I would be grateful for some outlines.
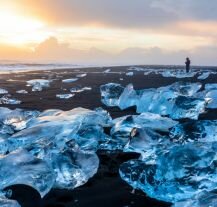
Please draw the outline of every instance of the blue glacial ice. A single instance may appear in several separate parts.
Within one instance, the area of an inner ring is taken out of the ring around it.
[[[78,78],[73,78],[69,79],[65,79],[61,81],[64,83],[70,83],[74,82],[78,80]]]
[[[0,94],[8,94],[8,91],[6,89],[0,88]]]
[[[216,192],[212,191],[214,192],[208,192],[202,193],[198,195],[193,198],[183,201],[178,202],[173,205],[172,207],[217,207],[217,196]]]
[[[16,93],[21,94],[28,94],[28,91],[24,90],[19,90],[17,91],[16,92]]]
[[[206,143],[207,142],[212,142],[217,141],[217,121],[215,120],[201,120],[197,121],[192,121],[178,124],[171,129],[170,132],[170,138],[173,142],[180,143],[195,142],[197,141]]]
[[[105,85],[102,85],[100,88],[100,89],[102,100],[103,103],[108,106],[117,106],[119,102],[119,98],[122,93],[124,89],[124,87],[123,87],[119,84],[113,83],[109,83]]]
[[[86,77],[88,75],[85,73],[81,74],[76,75],[76,77],[81,78]]]
[[[164,77],[168,77],[179,78],[190,78],[194,77],[197,73],[198,72],[192,72],[186,73],[186,71],[184,70],[166,70],[162,72],[159,73]]]
[[[109,126],[111,121],[111,117],[104,110],[100,109],[93,111],[81,108],[76,108],[69,111],[52,110],[46,111],[39,115],[37,118],[33,119],[27,123],[27,128],[21,131],[14,134],[6,140],[10,143],[10,147],[9,151],[13,151],[15,149],[19,147],[27,147],[38,144],[47,145],[51,143],[55,143],[61,147],[61,145],[71,140],[75,140],[79,144],[80,144],[82,149],[87,148],[90,150],[95,150],[99,141],[104,138],[103,127]]]
[[[0,98],[0,104],[5,104],[12,105],[21,104],[21,101],[15,98],[12,98],[11,95],[8,94],[3,96]]]
[[[153,114],[148,112],[137,115],[130,115],[118,118],[113,120],[113,126],[110,133],[111,133],[112,136],[119,137],[123,137],[128,136],[133,128],[147,128],[152,129],[157,131],[168,132],[169,132],[169,129],[175,126],[178,122],[166,117],[161,117],[161,116],[157,114]]]
[[[72,93],[80,93],[84,91],[89,91],[93,89],[90,87],[82,87],[84,88],[80,87],[75,87],[77,88],[71,88],[70,91]]]
[[[143,160],[132,160],[122,164],[120,167],[120,174],[121,178],[131,185],[133,188],[142,190],[150,197],[160,200],[174,203],[192,198],[201,193],[211,191],[217,188],[216,178],[217,179],[216,157],[217,143],[213,142],[205,144],[198,142],[196,143],[190,143],[178,146],[172,146],[165,152],[158,155],[156,162],[157,163],[152,165],[148,164]]]
[[[101,86],[101,93],[102,101],[105,105],[110,106],[118,106],[121,110],[128,108],[135,105],[137,109],[137,113],[149,112],[158,114],[163,115],[168,115],[174,119],[188,118],[193,119],[198,119],[199,114],[203,113],[207,104],[207,99],[194,97],[192,96],[203,86],[199,83],[189,83],[179,82],[168,86],[162,87],[155,89],[155,88],[140,90],[135,90],[132,84],[130,84],[124,88],[119,84],[111,83]]]
[[[132,72],[128,72],[127,71],[126,76],[133,76],[135,74]]]
[[[47,110],[41,113],[34,111],[27,111],[19,109],[13,110],[1,107],[0,110],[1,114],[0,119],[1,123],[0,144],[0,176],[2,181],[0,185],[0,191],[11,185],[18,184],[23,184],[31,186],[38,190],[42,197],[52,188],[73,189],[87,182],[97,171],[99,164],[99,160],[95,152],[101,143],[110,138],[104,132],[103,127],[107,127],[111,126],[111,118],[107,111],[99,108],[93,111],[81,108],[76,108],[70,111],[52,110]]]
[[[3,207],[21,207],[18,202],[14,200],[10,200],[4,197],[0,197],[0,206]]]
[[[0,187],[1,190],[12,185],[20,184],[24,184],[30,186],[34,188],[39,192],[42,197],[48,193],[54,184],[55,180],[55,175],[50,165],[46,162],[36,158],[28,152],[25,150],[19,150],[11,153],[7,155],[3,156],[0,157],[0,176],[1,180]]]
[[[212,73],[208,72],[203,72],[200,76],[199,75],[197,79],[199,80],[203,80],[207,79],[210,75]]]
[[[197,97],[203,98],[208,100],[208,103],[206,107],[207,108],[213,109],[217,108],[217,84],[206,84],[205,86],[205,90],[204,90],[200,92],[195,95]]]
[[[56,97],[60,99],[69,99],[73,97],[75,95],[73,94],[56,94]]]
[[[136,149],[131,149],[131,143],[137,140],[138,140],[141,149],[142,148],[147,146],[149,149],[155,144],[153,143],[144,142],[142,137],[138,138],[139,139],[134,138],[137,137],[132,133],[136,132],[136,136],[138,131],[147,130],[151,133],[153,134],[158,134],[154,132],[156,131],[162,132],[164,133],[169,132],[169,129],[176,125],[178,122],[174,121],[170,118],[162,117],[160,115],[148,113],[143,113],[139,115],[131,115],[118,118],[113,120],[112,125],[110,132],[111,137],[105,137],[105,141],[102,142],[99,148],[100,149],[112,151],[110,150],[120,150],[137,152],[143,154],[144,150]],[[132,140],[131,139],[132,136],[134,136]],[[163,137],[162,135],[161,138]],[[153,133],[152,132],[153,129]]]
[[[62,152],[51,152],[47,159],[45,158],[47,160],[51,163],[55,173],[56,173],[56,179],[54,187],[60,189],[73,189],[84,184],[97,172],[99,164],[99,160],[96,154],[92,152],[88,152],[77,150],[79,149],[73,149],[75,150],[69,149],[71,150],[66,150]]]
[[[32,87],[32,91],[41,91],[44,89],[42,88],[47,88],[49,87],[51,82],[52,82],[52,80],[40,79],[35,79],[27,81],[27,86],[31,86]]]

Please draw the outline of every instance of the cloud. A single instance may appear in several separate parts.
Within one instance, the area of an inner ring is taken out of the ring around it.
[[[171,0],[155,0],[153,1],[154,6],[155,6],[169,12],[173,12],[177,14],[181,19],[196,20],[213,21],[217,21],[217,12],[216,14],[217,6],[217,1],[212,1],[214,0],[209,1],[201,0],[175,0],[177,1]]]
[[[46,40],[38,45],[35,49],[35,51],[27,51],[16,48],[9,46],[4,45],[0,45],[0,55],[2,60],[12,60],[26,62],[46,63],[50,62],[55,63],[66,63],[90,65],[90,64],[99,65],[142,65],[148,64],[153,65],[174,65],[172,64],[180,65],[184,64],[186,56],[190,57],[194,65],[217,65],[217,47],[213,46],[199,47],[193,50],[185,50],[169,51],[158,47],[144,48],[135,47],[133,48],[128,48],[116,54],[111,54],[103,51],[96,48],[92,48],[88,50],[79,50],[71,48],[68,44],[64,44],[59,42],[55,37],[51,37]]]
[[[29,13],[43,18],[53,24],[66,25],[74,26],[77,25],[105,25],[115,27],[156,27],[167,23],[176,20],[175,13],[164,9],[152,6],[152,0],[60,0],[62,1],[54,0],[45,0],[41,1],[29,0],[20,0],[16,3],[21,6],[19,7]]]
[[[193,0],[116,0],[60,0],[62,1],[54,0],[16,0],[18,7],[31,15],[35,15],[49,21],[49,23],[56,25],[57,24],[66,26],[99,25],[114,27],[148,28],[154,28],[167,25],[179,21],[193,20],[198,21],[204,20],[207,21],[217,21],[217,1]]]

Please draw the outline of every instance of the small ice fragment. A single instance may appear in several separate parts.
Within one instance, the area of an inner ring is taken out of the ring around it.
[[[11,153],[5,156],[0,157],[0,179],[1,177],[0,189],[4,190],[3,189],[9,186],[17,184],[23,184],[28,185],[32,187],[38,191],[41,195],[42,197],[48,193],[52,187],[54,183],[55,179],[55,175],[52,169],[46,162],[36,158],[29,153],[25,150],[19,150]]]
[[[120,97],[124,89],[120,84],[112,83],[108,83],[110,84],[102,85],[100,88],[100,89],[102,100],[103,103],[108,106],[117,106],[119,104],[118,100],[119,102],[119,97]]]
[[[128,76],[133,76],[135,74],[133,72],[129,72],[125,74]]]
[[[49,87],[51,82],[52,82],[51,80],[41,79],[35,79],[27,81],[27,86],[32,86],[32,91],[41,91],[44,89],[42,88],[47,88]]]
[[[90,87],[85,87],[81,88],[77,87],[78,88],[71,88],[70,91],[72,93],[80,93],[80,92],[92,90],[92,88]]]
[[[203,73],[199,76],[198,77],[199,80],[204,80],[208,78],[210,74],[210,72],[205,72]]]
[[[0,88],[0,94],[8,94],[8,91],[4,89]]]
[[[183,70],[173,70],[175,71],[171,70],[168,70],[161,72],[161,74],[163,77],[167,77],[182,78],[188,78],[193,77],[198,73],[194,72],[191,72],[187,73]]]
[[[75,94],[56,94],[56,97],[60,99],[68,99],[72,98]]]
[[[78,80],[78,78],[73,78],[69,79],[65,79],[61,81],[64,83],[70,83],[74,82]]]
[[[0,206],[3,207],[21,207],[18,202],[14,200],[10,200],[4,197],[0,197]]]
[[[103,72],[104,73],[108,73],[112,70],[110,69],[108,69]]]
[[[29,92],[25,90],[19,90],[17,91],[16,92],[16,93],[21,94],[27,94]]]
[[[12,96],[11,95],[4,95],[4,96],[0,98],[0,104],[7,104],[12,105],[21,104],[21,101],[17,99],[13,98],[9,98]]]
[[[84,74],[80,74],[76,75],[76,77],[81,78],[87,76],[87,74],[85,72]]]

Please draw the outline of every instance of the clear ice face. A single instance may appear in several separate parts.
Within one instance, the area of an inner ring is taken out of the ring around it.
[[[64,83],[70,83],[74,82],[78,80],[78,78],[73,78],[69,79],[65,79],[61,81]]]
[[[42,197],[48,193],[52,187],[55,181],[55,174],[54,174],[52,169],[47,162],[41,160],[36,158],[28,152],[25,150],[19,150],[11,153],[0,158],[0,176],[1,180],[0,187],[1,190],[12,185],[20,184],[24,184],[32,187],[38,191]]]
[[[11,200],[8,199],[4,197],[0,197],[0,206],[3,207],[21,207],[17,201]]]
[[[174,142],[182,144],[183,143],[193,142],[197,141],[206,143],[207,142],[213,142],[217,141],[217,122],[216,120],[210,121],[212,120],[202,120],[198,121],[194,121],[183,123],[181,123],[173,127],[170,131],[170,139]]]
[[[205,90],[194,95],[197,97],[203,98],[207,100],[208,104],[207,104],[206,108],[214,109],[217,108],[217,84],[206,84],[205,86]]]
[[[71,88],[70,91],[72,93],[80,93],[84,91],[88,91],[93,89],[90,87],[84,87],[82,88],[78,87],[76,88]]]
[[[55,113],[55,110],[51,111],[44,112],[38,117],[28,122],[27,128],[19,132],[14,134],[6,140],[10,143],[10,152],[19,147],[28,147],[37,143],[42,143],[40,144],[46,145],[53,142],[57,145],[61,145],[66,142],[72,140],[76,140],[78,144],[80,144],[82,148],[87,147],[90,149],[95,150],[98,143],[105,135],[102,128],[106,126],[110,126],[111,118],[108,113],[101,109],[97,109],[97,111],[93,111],[81,108],[76,108],[69,111],[63,111],[57,110]]]
[[[100,144],[111,139],[104,132],[103,127],[111,127],[111,118],[107,111],[103,110],[102,108],[98,108],[93,111],[81,108],[76,108],[70,111],[52,110],[47,110],[41,113],[34,111],[25,111],[20,109],[12,110],[5,108],[0,108],[1,115],[0,120],[2,124],[0,136],[0,150],[1,154],[0,161],[0,176],[2,181],[0,184],[0,191],[11,185],[20,184],[28,185],[36,189],[43,197],[53,187],[65,189],[73,189],[87,182],[97,171],[99,164],[99,160],[95,152],[99,148]]]
[[[81,78],[88,76],[87,75],[85,72],[84,74],[80,74],[76,75],[76,77]]]
[[[11,95],[4,95],[4,96],[0,98],[0,104],[7,104],[12,105],[21,104],[21,101],[15,98],[11,98]]]
[[[99,160],[96,154],[92,152],[88,152],[76,150],[75,151],[71,150],[67,150],[61,153],[51,153],[50,158],[49,158],[55,173],[56,173],[56,179],[54,187],[56,188],[63,189],[73,189],[84,184],[97,172],[99,164]]]
[[[56,97],[60,99],[69,99],[73,97],[75,95],[73,94],[56,94]]]
[[[168,151],[161,154],[157,157],[156,164],[152,165],[148,165],[144,160],[131,160],[121,165],[120,172],[121,177],[134,188],[143,190],[150,197],[160,200],[174,203],[192,198],[201,193],[213,190],[217,188],[216,178],[217,180],[216,157],[217,143],[215,142],[205,144],[197,142],[198,143],[191,143],[181,146],[172,146]]]
[[[135,105],[137,109],[137,113],[149,112],[162,115],[169,115],[171,118],[176,119],[188,118],[193,119],[198,119],[199,114],[203,113],[207,104],[207,100],[203,98],[197,97],[192,96],[203,86],[199,83],[187,83],[179,82],[168,86],[162,87],[155,89],[134,90],[133,86],[134,85],[130,84],[124,88],[119,84],[112,83],[101,86],[101,91],[102,101],[105,105],[110,106],[118,106],[121,110],[128,108]]]
[[[17,91],[16,92],[16,93],[21,94],[28,94],[28,91],[24,90],[19,90]]]
[[[217,207],[217,193],[213,191],[214,192],[208,192],[202,193],[194,197],[194,198],[183,201],[178,202],[173,205],[172,207]]]
[[[208,72],[203,72],[199,77],[198,75],[198,80],[203,80],[207,79],[210,75],[212,73]]]
[[[118,106],[119,102],[119,98],[122,93],[124,89],[120,84],[113,83],[109,83],[105,85],[102,85],[100,88],[100,89],[102,100],[103,103],[108,106]]]
[[[126,73],[126,76],[133,76],[135,74],[133,72],[130,72]]]
[[[0,94],[8,94],[8,91],[2,88],[0,88]]]
[[[192,72],[186,73],[186,71],[184,70],[166,70],[162,72],[159,73],[164,77],[168,77],[179,78],[190,78],[194,77],[197,73],[198,72]]]
[[[47,88],[49,87],[51,82],[52,82],[51,80],[41,79],[35,79],[27,81],[27,86],[32,86],[32,91],[41,91],[44,89],[42,88]]]

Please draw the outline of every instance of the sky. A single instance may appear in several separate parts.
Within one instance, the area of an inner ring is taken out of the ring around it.
[[[45,63],[49,62],[83,64],[112,64],[110,65],[120,64],[124,65],[131,64],[183,64],[188,55],[194,65],[217,65],[217,0],[211,0],[168,0],[36,0],[0,0],[0,61],[5,61],[10,60],[15,61],[36,62]]]

